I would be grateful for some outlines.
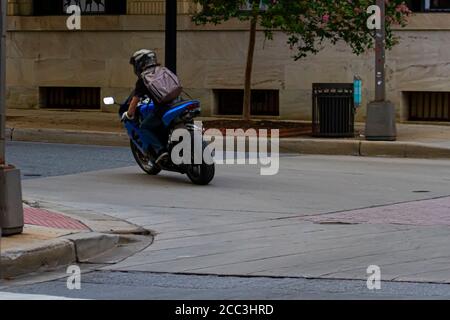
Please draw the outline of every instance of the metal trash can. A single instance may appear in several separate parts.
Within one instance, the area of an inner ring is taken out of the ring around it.
[[[313,86],[313,126],[312,130],[315,137],[355,137],[355,111],[356,113],[354,98],[354,83],[315,83]]]

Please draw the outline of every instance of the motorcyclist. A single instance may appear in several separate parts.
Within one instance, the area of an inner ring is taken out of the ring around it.
[[[164,144],[161,142],[156,133],[159,130],[163,130],[163,125],[162,118],[169,108],[169,105],[158,105],[150,92],[145,85],[141,75],[145,70],[159,66],[156,54],[154,51],[146,49],[142,49],[135,52],[130,59],[130,64],[134,67],[134,72],[138,77],[129,107],[128,111],[123,114],[122,120],[133,120],[136,112],[136,108],[141,100],[146,97],[150,98],[155,104],[155,112],[152,112],[141,124],[141,134],[144,145],[144,149],[149,152],[152,148],[155,153],[156,164],[160,164],[167,159],[169,155]]]

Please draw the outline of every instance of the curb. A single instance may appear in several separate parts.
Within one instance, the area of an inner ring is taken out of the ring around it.
[[[93,231],[89,232],[81,232],[67,235],[57,238],[43,241],[38,244],[0,252],[0,279],[6,279],[13,278],[31,273],[51,270],[77,263],[92,263],[97,260],[102,261],[101,257],[107,256],[110,261],[114,261],[113,256],[117,255],[126,257],[127,249],[121,247],[132,239],[134,243],[143,242],[153,243],[154,232],[132,224],[124,220],[117,219],[100,213],[86,212],[56,204],[44,202],[24,201],[39,206],[43,204],[43,209],[55,210],[59,213],[76,219],[88,226]],[[146,238],[145,242],[142,238]]]
[[[111,251],[119,246],[121,241],[122,235],[96,233],[88,232],[69,235],[54,239],[44,241],[38,245],[23,249],[11,250],[2,252],[0,260],[0,279],[6,279],[13,278],[35,272],[40,272],[55,269],[77,263],[89,263],[90,261]]]
[[[320,155],[338,155],[349,156],[372,157],[412,158],[415,159],[450,159],[450,148],[439,147],[423,143],[405,142],[383,142],[359,140],[336,140],[314,139],[289,138],[285,139],[281,139],[280,146],[280,151],[303,154]]]
[[[410,158],[433,159],[450,159],[450,149],[441,147],[433,146],[421,143],[396,142],[392,143],[361,141],[360,154],[362,156],[375,157],[391,157]]]
[[[94,233],[82,233],[65,236],[57,239],[47,240],[36,246],[22,249],[6,251],[1,254],[1,259],[0,263],[1,269],[0,279],[7,279],[34,272],[47,270],[69,265],[75,263],[83,263],[104,253],[115,248],[119,242],[119,236]]]
[[[76,261],[82,263],[87,262],[91,259],[96,257],[106,252],[115,248],[119,244],[120,236],[116,235],[93,233],[81,233],[77,234],[65,236],[62,238],[68,240],[74,244],[75,251],[76,255]]]
[[[352,140],[336,140],[314,139],[288,138],[280,140],[280,152],[297,153],[301,154],[322,155],[335,155],[356,156],[360,156],[360,141]]]
[[[60,266],[68,265],[77,261],[76,252],[74,243],[66,239],[54,239],[52,240],[48,240],[39,245],[25,249],[2,252],[0,260],[0,279],[7,279],[33,272],[50,269],[54,269]]]
[[[450,148],[446,148],[424,143],[408,142],[380,142],[360,140],[342,139],[323,139],[301,138],[280,138],[280,151],[285,152],[309,155],[332,155],[374,157],[418,158],[427,159],[450,159]],[[91,131],[83,131],[48,129],[22,129],[6,128],[6,134],[7,140],[12,141],[33,142],[56,143],[109,146],[120,146],[124,147],[129,146],[129,137],[124,133],[99,132]]]

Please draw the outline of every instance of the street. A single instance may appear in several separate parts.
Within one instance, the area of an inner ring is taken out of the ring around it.
[[[450,0],[343,1],[195,0],[127,0],[65,1],[5,0],[0,4],[0,300],[158,300],[142,311],[154,317],[160,310],[170,319],[228,317],[286,318],[306,310],[295,306],[291,311],[261,300],[450,300],[450,58]],[[340,305],[323,309],[308,301],[317,316],[324,310],[338,314]],[[208,306],[200,300],[231,301],[236,303]],[[357,308],[342,308],[347,316]],[[126,308],[128,317],[138,308]],[[117,314],[118,308],[101,309]]]
[[[135,164],[134,160],[128,148],[116,148],[92,146],[66,145],[18,142],[7,143],[8,153],[8,162],[16,164],[21,168],[23,179],[29,179],[42,177],[57,176],[120,167],[130,166]]]
[[[79,299],[93,299],[172,300],[271,300],[293,300],[312,299],[317,300],[336,299],[450,299],[450,286],[441,284],[430,284],[387,282],[383,284],[381,292],[367,290],[366,281],[331,280],[292,278],[275,278],[259,277],[255,278],[241,277],[227,277],[169,274],[160,274],[148,272],[110,272],[100,271],[83,275],[81,290],[69,291],[66,286],[66,278],[32,285],[21,286],[7,291],[24,294],[27,299],[36,295],[49,295],[53,297],[59,297]],[[0,291],[0,300],[3,295]]]
[[[0,291],[93,299],[111,298],[170,299],[271,299],[450,298],[450,272],[449,223],[435,215],[450,208],[449,194],[450,166],[449,161],[321,156],[282,156],[279,175],[272,177],[260,176],[257,166],[219,166],[215,180],[209,187],[193,186],[185,176],[169,173],[154,177],[143,174],[134,164],[129,149],[26,143],[10,143],[8,158],[21,168],[25,178],[23,183],[24,200],[57,203],[69,207],[118,217],[154,231],[157,235],[153,245],[116,265],[101,266],[82,275],[82,291],[68,291],[65,285],[65,270],[60,271],[59,279],[38,277],[14,283]],[[371,265],[380,266],[383,283],[380,291],[367,290],[367,269]]]

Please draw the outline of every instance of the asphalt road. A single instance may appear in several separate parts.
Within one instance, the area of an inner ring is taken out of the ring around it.
[[[119,217],[154,230],[158,233],[154,245],[122,263],[82,275],[82,291],[67,291],[64,280],[37,279],[30,284],[1,290],[29,294],[39,294],[92,299],[127,298],[148,299],[347,299],[450,298],[450,285],[412,282],[393,282],[387,280],[410,276],[423,280],[432,275],[447,277],[449,228],[445,226],[431,226],[424,228],[419,225],[360,224],[354,225],[316,224],[307,220],[308,216],[325,215],[334,212],[449,196],[450,163],[446,161],[307,156],[283,158],[280,174],[273,177],[261,177],[256,167],[219,167],[216,178],[209,187],[193,187],[186,178],[176,174],[165,173],[157,177],[146,176],[135,166],[128,148],[113,148],[25,143],[9,143],[7,160],[21,168],[27,179],[24,183],[24,196],[37,200],[54,201],[68,206],[96,211]],[[369,291],[366,286],[366,267],[372,263],[387,267],[381,291]]]
[[[368,290],[366,281],[306,279],[299,278],[227,277],[147,273],[139,272],[111,272],[101,271],[82,275],[81,290],[68,290],[66,284],[66,278],[37,284],[21,286],[8,291],[22,294],[43,295],[79,299],[157,300],[256,300],[297,300],[350,299],[354,300],[371,299],[450,299],[450,285],[388,282],[383,282],[380,290]]]
[[[28,179],[73,174],[98,170],[124,167],[134,165],[135,163],[129,148],[113,147],[90,146],[55,144],[16,142],[7,142],[7,162],[16,165],[21,171],[24,179]]]

